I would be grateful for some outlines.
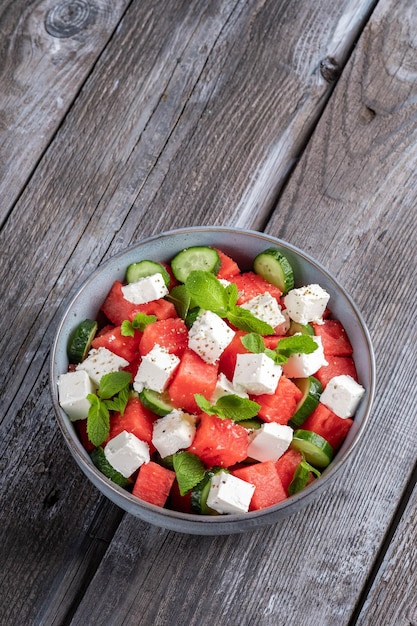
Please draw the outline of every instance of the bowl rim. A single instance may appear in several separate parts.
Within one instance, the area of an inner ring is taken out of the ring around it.
[[[228,534],[275,523],[279,519],[293,514],[298,510],[297,505],[300,501],[306,504],[314,498],[317,492],[329,484],[357,447],[368,422],[375,395],[376,381],[376,369],[375,356],[370,334],[363,317],[354,301],[339,281],[319,262],[298,247],[273,235],[259,231],[228,226],[207,226],[203,225],[178,228],[157,233],[136,241],[105,260],[86,278],[64,302],[64,311],[55,327],[49,361],[49,384],[55,416],[70,452],[82,471],[105,496],[126,511],[144,520],[167,529],[194,534]],[[234,236],[254,237],[264,241],[269,246],[274,245],[288,250],[308,263],[325,276],[343,296],[348,302],[357,320],[366,341],[369,360],[369,384],[366,388],[362,419],[354,436],[341,455],[337,453],[329,466],[322,473],[321,477],[296,494],[268,508],[244,513],[213,516],[181,512],[153,505],[139,499],[104,476],[94,465],[80,442],[71,422],[59,405],[56,380],[61,372],[56,372],[56,357],[62,337],[61,333],[64,325],[79,297],[103,270],[115,264],[129,253],[153,242],[167,238],[211,232],[230,234]]]

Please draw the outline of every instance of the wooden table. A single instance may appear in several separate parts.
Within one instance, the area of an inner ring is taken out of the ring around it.
[[[0,203],[1,400],[0,625],[52,624],[262,626],[417,625],[416,519],[416,364],[417,46],[417,3],[410,0],[199,0],[12,0],[0,0]],[[163,230],[206,223],[262,230],[308,251],[342,282],[362,311],[374,342],[378,373],[376,401],[365,437],[340,477],[319,500],[280,524],[247,534],[216,537],[188,536],[154,527],[120,511],[87,482],[67,451],[53,413],[48,380],[48,357],[56,326],[68,297],[101,262],[133,242]]]

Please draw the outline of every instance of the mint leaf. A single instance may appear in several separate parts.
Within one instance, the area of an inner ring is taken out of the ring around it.
[[[93,445],[98,446],[102,444],[107,439],[109,432],[109,412],[104,402],[102,402],[98,396],[94,394],[88,394],[87,399],[90,403],[90,407],[87,418],[87,434],[89,439]]]
[[[185,286],[186,285],[179,285],[174,287],[166,297],[166,299],[174,304],[177,314],[180,318],[185,319],[190,308],[191,298]]]
[[[237,286],[235,283],[231,283],[225,287],[226,294],[228,299],[228,308],[231,309],[235,306],[239,296],[239,294]]]
[[[185,286],[189,295],[192,299],[195,305],[203,309],[212,311],[221,317],[225,317],[228,310],[229,295],[226,289],[212,273],[200,270],[192,270],[185,281]]]
[[[264,342],[261,336],[257,333],[251,332],[241,337],[241,342],[246,349],[253,353],[264,353],[266,350]]]
[[[108,410],[118,411],[123,416],[129,397],[129,386],[125,386],[113,399],[109,399],[103,400]]]
[[[133,329],[137,330],[142,331],[146,328],[146,326],[157,321],[157,317],[154,315],[148,315],[140,312],[135,315],[132,321],[132,325]]]
[[[108,399],[117,394],[125,387],[129,385],[132,379],[132,375],[128,372],[122,371],[115,372],[111,372],[102,376],[97,394],[100,398],[104,399]]]
[[[291,356],[291,354],[296,354],[300,353],[309,354],[313,352],[318,348],[317,344],[311,336],[299,334],[288,337],[285,337],[279,340],[276,351],[283,355],[287,357]]]
[[[246,398],[242,398],[236,394],[227,394],[220,397],[214,405],[209,402],[205,397],[200,394],[195,394],[194,396],[197,403],[201,410],[210,415],[215,415],[222,419],[230,419],[237,422],[243,420],[249,419],[257,415],[260,408],[259,404]]]
[[[271,335],[275,332],[272,326],[261,320],[248,310],[238,306],[233,306],[227,311],[226,316],[230,323],[237,328],[238,328],[247,332],[254,332],[263,335]]]
[[[132,322],[129,321],[131,320],[124,320],[121,325],[121,335],[124,336],[134,336],[134,330]]]
[[[201,481],[205,473],[205,469],[201,460],[195,455],[186,451],[181,451],[173,455],[173,466],[175,471],[180,493],[181,495],[185,495],[187,493]]]
[[[210,415],[219,415],[219,412],[214,405],[213,405],[201,394],[194,394],[194,398],[195,398],[197,404],[202,411]]]
[[[259,404],[249,399],[240,397],[240,396],[233,394],[228,394],[220,397],[217,401],[215,407],[222,412],[223,416],[236,422],[244,420],[250,419],[258,414],[260,408],[261,408]]]

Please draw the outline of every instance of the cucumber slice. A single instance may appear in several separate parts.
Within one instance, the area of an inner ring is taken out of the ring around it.
[[[193,512],[205,515],[218,515],[218,512],[207,506],[207,500],[210,490],[212,477],[222,471],[228,471],[223,468],[217,467],[219,468],[213,468],[207,471],[206,472],[203,479],[191,490],[191,508]]]
[[[302,335],[314,336],[314,330],[312,326],[308,323],[304,325],[294,321],[295,320],[291,320],[289,329],[288,334],[292,336],[293,335],[299,333],[304,334]]]
[[[299,429],[295,431],[290,447],[302,453],[307,462],[314,466],[314,467],[323,468],[327,467],[331,461],[333,456],[333,448],[323,437],[311,431]]]
[[[293,379],[298,388],[302,391],[303,395],[297,405],[294,413],[289,422],[289,425],[294,428],[299,428],[306,419],[313,411],[317,406],[319,402],[319,399],[323,389],[319,380],[312,376],[307,378]]]
[[[253,267],[254,271],[266,280],[277,287],[285,294],[294,287],[294,279],[293,270],[287,258],[274,248],[269,248],[257,255],[254,260]]]
[[[150,389],[144,388],[139,394],[139,398],[144,407],[148,409],[154,413],[159,416],[164,416],[170,413],[174,409],[173,405],[169,402],[169,396],[167,392],[163,392],[161,393]]]
[[[77,364],[83,361],[86,357],[91,347],[91,343],[95,336],[98,328],[98,323],[94,320],[86,319],[78,325],[71,334],[69,340],[67,347],[67,355],[70,363]]]
[[[260,428],[264,422],[259,418],[255,418],[244,420],[240,420],[239,425],[247,429],[252,430],[256,430]]]
[[[167,270],[159,263],[154,261],[148,260],[143,260],[138,262],[133,263],[128,266],[126,272],[126,282],[129,283],[137,282],[142,278],[153,275],[158,273],[162,274],[165,283],[168,288],[170,281],[170,276]]]
[[[128,487],[131,484],[131,480],[129,478],[125,478],[121,473],[114,469],[112,465],[108,462],[105,456],[104,451],[102,447],[98,447],[90,453],[90,457],[97,468],[102,473],[108,478],[118,485],[124,488]]]
[[[212,248],[205,246],[193,246],[185,249],[178,253],[171,261],[171,268],[174,275],[177,280],[184,283],[192,270],[202,270],[211,272],[216,275],[220,267],[220,258],[218,252]]]

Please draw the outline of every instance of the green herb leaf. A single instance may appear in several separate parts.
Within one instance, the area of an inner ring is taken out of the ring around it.
[[[173,455],[173,464],[179,488],[180,494],[184,495],[187,493],[203,479],[205,472],[204,466],[201,460],[195,455],[186,451],[182,451]]]
[[[228,310],[229,295],[226,289],[212,273],[200,270],[193,270],[186,279],[185,286],[189,295],[192,299],[195,305],[203,309],[212,311],[221,317],[225,317]]]
[[[115,372],[111,372],[102,376],[97,394],[100,398],[104,399],[108,399],[117,394],[125,387],[129,385],[132,379],[132,375],[128,372],[122,371]]]
[[[201,394],[194,394],[194,398],[195,398],[197,404],[202,411],[210,415],[217,415],[221,417],[219,410],[213,405]]]
[[[241,337],[241,342],[246,349],[253,353],[264,353],[266,350],[264,342],[261,336],[257,333],[251,332]]]
[[[318,348],[317,344],[311,336],[299,334],[288,337],[285,337],[279,340],[276,351],[283,355],[288,357],[294,354],[302,353],[307,354],[313,353]]]
[[[235,306],[239,296],[238,288],[236,284],[234,283],[230,283],[229,285],[225,286],[225,290],[227,295],[228,301],[228,309],[232,309]]]
[[[254,332],[263,335],[271,335],[275,332],[272,326],[261,320],[248,310],[238,306],[234,306],[227,311],[226,316],[230,323],[234,326],[249,333]]]
[[[195,394],[194,396],[197,403],[201,410],[210,415],[215,415],[222,419],[230,419],[237,422],[240,421],[250,419],[258,414],[260,408],[259,404],[246,398],[243,398],[235,394],[228,394],[220,397],[214,405],[209,402],[202,394]]]
[[[87,434],[89,439],[93,445],[98,446],[102,444],[107,439],[109,432],[109,412],[104,402],[95,394],[88,394],[87,399],[90,403],[90,407],[87,418]]]
[[[259,404],[249,399],[240,397],[240,396],[233,394],[228,394],[220,397],[217,401],[215,407],[221,411],[223,416],[236,422],[244,420],[250,419],[257,415],[261,407]]]
[[[129,386],[125,386],[115,397],[111,399],[107,399],[103,401],[105,404],[108,410],[116,411],[123,415],[129,398]]]
[[[177,314],[181,318],[185,320],[189,310],[191,301],[191,297],[186,288],[185,285],[179,285],[174,287],[166,297],[166,299],[174,304]]]
[[[124,320],[121,325],[121,335],[124,336],[134,336],[134,330],[132,322],[129,320]]]
[[[135,316],[132,321],[132,325],[135,330],[143,331],[146,327],[148,325],[155,322],[158,318],[154,315],[148,315],[140,312],[135,315]]]

